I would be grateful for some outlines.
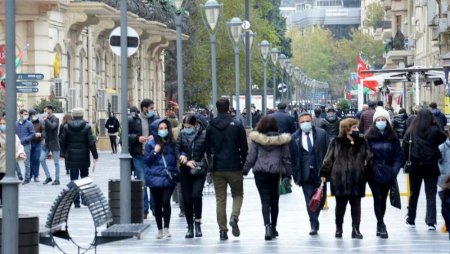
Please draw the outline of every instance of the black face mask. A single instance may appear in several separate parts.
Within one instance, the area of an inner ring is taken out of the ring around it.
[[[358,138],[360,134],[359,135],[359,131],[351,131],[353,132],[349,135],[354,139]]]

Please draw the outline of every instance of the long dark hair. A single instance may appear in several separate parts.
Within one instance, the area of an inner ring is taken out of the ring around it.
[[[431,126],[435,126],[439,127],[439,126],[434,116],[430,110],[428,109],[421,109],[408,128],[405,134],[412,134],[417,135],[423,138],[426,137],[427,133],[428,133]]]
[[[258,123],[255,129],[256,129],[257,132],[265,134],[269,132],[278,132],[278,127],[276,119],[272,116],[268,115],[261,118],[261,119]]]
[[[376,122],[373,122],[373,123],[367,131],[365,135],[365,138],[368,139],[376,139],[381,137],[381,133],[380,132],[376,126]],[[384,131],[385,132],[387,132],[387,140],[393,140],[397,139],[397,135],[395,131],[393,130],[392,126],[389,121],[386,121],[386,127]]]
[[[175,144],[175,142],[172,127],[170,121],[166,119],[165,119],[159,123],[157,127],[157,128],[163,123],[165,123],[167,126],[168,132],[168,136],[164,137],[166,138],[159,137],[161,136],[157,135],[156,142],[156,143],[160,145],[162,150],[164,150],[164,148],[166,145],[170,145]]]

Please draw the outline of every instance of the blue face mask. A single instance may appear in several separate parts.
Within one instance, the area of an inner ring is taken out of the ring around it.
[[[1,125],[0,126],[0,132],[5,132],[6,130],[6,126],[7,125],[3,124]]]
[[[152,110],[153,111],[148,111],[147,113],[147,117],[150,118],[152,118],[155,114],[156,113]]]
[[[48,117],[48,112],[44,112],[44,116],[47,117]]]
[[[195,130],[194,128],[184,128],[183,131],[185,133],[188,135],[193,134]]]
[[[32,119],[34,121],[38,120],[39,118],[39,116],[38,115],[34,115]]]
[[[312,123],[310,122],[303,122],[305,123],[301,123],[300,126],[301,130],[304,132],[310,132],[312,128]]]
[[[169,133],[167,129],[162,129],[164,130],[158,130],[158,137],[159,135],[162,139],[163,138],[167,137]]]
[[[28,115],[24,115],[23,118],[23,120],[28,120],[29,118],[29,116]]]
[[[376,123],[376,127],[380,130],[382,131],[385,130],[386,126],[387,126],[387,122],[385,121],[377,121]]]

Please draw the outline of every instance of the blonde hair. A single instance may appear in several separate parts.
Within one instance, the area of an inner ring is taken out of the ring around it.
[[[359,121],[353,118],[345,118],[347,119],[343,119],[340,123],[339,130],[339,135],[342,136],[346,136],[347,134],[350,130],[352,126],[360,124],[359,123]]]

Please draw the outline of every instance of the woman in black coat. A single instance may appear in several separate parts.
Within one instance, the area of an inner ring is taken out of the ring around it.
[[[112,153],[117,153],[117,143],[116,141],[118,134],[120,126],[120,124],[118,120],[115,116],[113,112],[111,112],[109,117],[105,124],[105,127],[108,131],[108,137],[109,135],[112,151]]]
[[[410,181],[410,196],[406,224],[410,227],[415,227],[416,210],[422,182],[424,180],[427,205],[426,210],[426,216],[425,220],[429,230],[436,230],[436,204],[437,184],[440,173],[438,162],[441,156],[439,145],[445,142],[447,138],[445,134],[430,110],[426,109],[422,109],[418,113],[407,130],[403,142],[403,147],[404,157],[408,159],[410,153],[412,167],[409,175]]]
[[[396,116],[394,116],[393,123],[393,127],[399,139],[403,139],[404,134],[406,130],[406,122],[408,118],[408,116],[405,109],[401,108]]]
[[[206,140],[206,132],[202,125],[200,120],[194,115],[190,114],[183,119],[183,128],[178,136],[175,150],[177,158],[179,158],[180,164],[180,172],[182,193],[184,202],[185,217],[188,225],[188,231],[185,236],[185,238],[194,238],[194,217],[195,219],[195,237],[202,237],[201,225],[202,211],[202,194],[204,185],[206,178],[207,163],[205,157],[206,148],[205,144]]]
[[[376,110],[373,119],[373,125],[371,126],[366,134],[366,139],[373,155],[373,170],[368,175],[368,182],[373,194],[374,204],[374,210],[377,220],[377,224],[376,235],[384,239],[388,238],[388,234],[384,222],[384,217],[386,209],[386,202],[389,191],[395,182],[398,173],[403,165],[403,154],[399,140],[391,125],[389,114],[386,110],[381,108]]]
[[[363,237],[359,230],[361,214],[361,198],[365,196],[366,175],[367,175],[366,169],[372,154],[364,138],[359,136],[359,130],[358,128],[359,120],[348,118],[341,121],[340,126],[340,134],[331,143],[326,154],[320,174],[323,181],[329,180],[331,187],[331,194],[335,196],[336,200],[336,229],[335,238],[342,238],[343,229],[342,226],[346,208],[348,202],[350,202],[352,219],[352,238],[362,239]]]

